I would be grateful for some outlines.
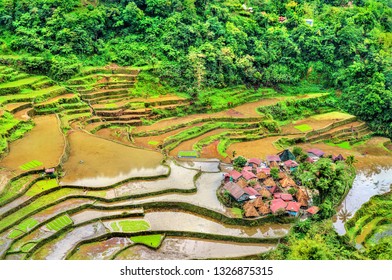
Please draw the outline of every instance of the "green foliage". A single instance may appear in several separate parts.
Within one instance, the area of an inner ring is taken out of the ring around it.
[[[32,218],[30,218],[25,220],[16,227],[8,236],[8,238],[15,238],[27,232],[31,229],[38,224],[38,221]]]
[[[318,222],[308,220],[303,221],[298,221],[291,230],[288,236],[287,241],[279,245],[276,249],[262,255],[261,256],[262,259],[297,260],[330,260],[361,259],[362,257],[357,253],[355,248],[349,244],[345,238],[338,235],[334,229],[331,221],[329,220]]]
[[[143,244],[147,246],[155,249],[159,247],[164,237],[165,236],[159,235],[161,234],[157,234],[155,235],[151,235],[135,236],[130,238],[131,241],[137,244]]]
[[[63,215],[59,217],[58,217],[47,224],[46,225],[47,228],[51,230],[58,231],[63,228],[69,225],[73,224],[73,222],[71,218],[67,215]]]
[[[40,166],[42,166],[43,163],[37,160],[33,160],[24,164],[19,167],[21,170],[25,171],[36,168]]]
[[[279,169],[275,167],[273,167],[272,169],[271,167],[270,173],[272,178],[276,180],[279,179]]]
[[[320,215],[321,218],[330,218],[335,212],[334,208],[341,198],[351,187],[351,185],[355,176],[355,170],[352,166],[342,162],[333,163],[330,158],[322,158],[313,164],[305,163],[301,163],[299,167],[295,173],[295,177],[301,181],[304,186],[317,190],[319,194],[317,201],[320,205],[321,210]]]
[[[130,232],[136,232],[148,230],[150,227],[149,223],[143,220],[122,220],[124,221],[112,222],[110,225],[113,230],[113,231]]]
[[[233,161],[233,164],[234,168],[239,169],[243,168],[246,164],[247,163],[247,159],[242,156],[240,156],[236,157]]]

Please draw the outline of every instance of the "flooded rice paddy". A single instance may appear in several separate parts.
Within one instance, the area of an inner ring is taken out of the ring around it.
[[[19,167],[31,161],[36,160],[43,164],[35,168],[40,169],[47,167],[57,166],[64,151],[65,143],[65,139],[60,129],[59,124],[60,124],[58,118],[54,115],[47,115],[34,118],[35,127],[22,138],[10,144],[10,151],[0,162],[0,168],[5,168],[17,174],[26,172]]]
[[[238,257],[260,254],[269,250],[273,249],[276,245],[266,244],[248,244],[229,242],[224,242],[187,238],[178,238],[166,237],[161,246],[157,251],[140,245],[130,247],[119,254],[116,258],[118,260],[162,260],[197,259],[227,258]]]
[[[359,171],[357,174],[352,187],[348,194],[337,211],[347,211],[352,218],[356,211],[374,195],[383,194],[391,190],[392,184],[392,167],[380,167],[376,170]],[[344,222],[340,214],[334,217],[334,226],[337,232],[342,235],[345,234]]]
[[[163,155],[157,152],[139,149],[127,146],[107,140],[96,137],[80,131],[75,131],[68,136],[70,147],[70,155],[68,160],[64,165],[65,176],[60,181],[60,185],[70,185],[89,186],[93,187],[110,185],[133,177],[145,177],[161,175],[167,173],[167,168],[160,164],[163,159]]]

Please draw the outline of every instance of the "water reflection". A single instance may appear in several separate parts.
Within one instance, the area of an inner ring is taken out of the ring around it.
[[[344,200],[338,210],[338,215],[334,217],[334,226],[337,232],[342,235],[346,232],[344,227],[344,223],[351,217],[354,216],[355,212],[365,203],[369,200],[372,196],[385,193],[391,190],[392,180],[392,167],[387,168],[383,167],[380,167],[376,169],[362,171],[358,172],[354,181],[353,186]]]

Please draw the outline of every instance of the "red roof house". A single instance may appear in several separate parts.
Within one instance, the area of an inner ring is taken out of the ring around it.
[[[284,162],[284,165],[287,167],[297,167],[299,165],[296,161],[292,160],[288,160]]]
[[[277,155],[271,155],[267,156],[267,161],[270,162],[280,162],[281,160],[279,156]]]
[[[248,199],[249,195],[245,193],[243,189],[240,186],[233,182],[229,182],[224,185],[224,189],[228,191],[233,198],[240,202],[240,201],[244,201]]]
[[[241,175],[242,175],[244,179],[248,181],[253,179],[257,179],[257,176],[251,172],[246,170],[242,170]]]
[[[246,187],[243,189],[245,193],[246,193],[250,196],[260,196],[259,192],[254,189],[255,188],[250,187]]]
[[[289,201],[286,207],[286,210],[290,212],[299,212],[300,208],[301,205],[297,202],[290,201],[290,203]]]
[[[322,150],[314,148],[307,150],[308,155],[309,153],[314,155],[318,157],[322,157],[324,154],[324,152]]]
[[[272,212],[272,213],[276,213],[277,211],[281,209],[285,210],[285,209],[287,205],[288,204],[281,199],[275,199],[271,201],[270,208]]]
[[[262,162],[262,160],[257,158],[252,158],[248,160],[248,164],[251,165],[253,165],[260,166]]]
[[[230,171],[229,173],[225,174],[225,178],[230,178],[230,177],[235,181],[237,181],[241,176],[242,178],[242,174],[239,172],[235,170]]]
[[[311,206],[313,207],[308,208],[306,211],[311,214],[313,215],[317,213],[320,209],[320,208],[316,206]]]

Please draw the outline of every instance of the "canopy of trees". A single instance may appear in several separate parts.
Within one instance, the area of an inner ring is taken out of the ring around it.
[[[392,95],[391,91],[392,77],[391,65],[392,25],[392,9],[388,0],[329,1],[325,0],[284,0],[280,1],[262,0],[245,1],[247,6],[253,8],[253,13],[242,8],[243,1],[235,0],[218,1],[198,0],[67,0],[0,0],[0,54],[24,54],[42,58],[52,66],[39,68],[57,80],[66,79],[79,69],[80,65],[101,65],[111,62],[127,65],[141,66],[146,65],[157,66],[157,73],[162,80],[194,95],[201,89],[207,87],[222,87],[244,83],[250,86],[272,86],[278,88],[282,85],[299,83],[303,79],[339,90],[344,101],[340,104],[346,110],[369,122],[372,129],[382,134],[392,136]],[[313,19],[313,24],[307,23],[304,19]]]

